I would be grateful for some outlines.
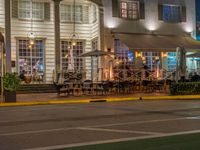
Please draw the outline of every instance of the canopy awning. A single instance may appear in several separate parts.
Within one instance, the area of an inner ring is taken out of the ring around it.
[[[191,58],[200,58],[200,52],[196,52],[191,54],[186,55],[186,57]]]
[[[0,28],[0,42],[4,42],[4,37],[2,33],[4,32],[4,30],[1,26]]]
[[[157,35],[139,34],[115,34],[115,38],[121,40],[127,46],[131,49],[140,50],[148,50],[153,49],[151,50],[156,50],[163,51],[161,50],[175,51],[177,47],[183,47],[187,50],[200,50],[200,42],[198,41],[197,41],[190,36],[175,36],[161,35]]]
[[[0,42],[4,43],[4,37],[0,31]]]

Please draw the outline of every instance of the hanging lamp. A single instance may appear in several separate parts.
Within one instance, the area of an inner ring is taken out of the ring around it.
[[[76,11],[76,0],[74,0],[73,3],[73,31],[70,37],[71,45],[72,46],[76,46],[77,42],[77,39],[79,39],[79,36],[77,32],[76,34],[76,13],[75,15]]]
[[[35,43],[36,35],[35,31],[34,33],[33,30],[33,0],[31,0],[31,28],[30,33],[29,31],[27,35],[29,42],[29,48],[32,48]]]

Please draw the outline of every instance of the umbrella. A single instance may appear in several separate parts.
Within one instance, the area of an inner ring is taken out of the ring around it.
[[[198,52],[194,52],[196,53],[189,54],[185,56],[189,58],[195,58],[193,57],[200,58],[200,53]]]
[[[4,43],[4,37],[0,31],[0,42]]]
[[[100,50],[93,50],[95,51],[91,51],[86,53],[81,54],[80,57],[95,57],[109,55],[113,55],[113,53],[112,52],[108,52]]]
[[[68,71],[70,71],[74,72],[74,62],[73,49],[71,49],[69,50],[68,59]]]
[[[91,78],[93,82],[93,57],[96,57],[109,55],[113,55],[115,53],[109,52],[108,52],[101,50],[93,50],[95,51],[91,51],[86,53],[81,54],[80,57],[91,57],[91,61],[92,59],[91,64]],[[98,63],[98,61],[96,62]],[[98,68],[98,64],[97,65]]]

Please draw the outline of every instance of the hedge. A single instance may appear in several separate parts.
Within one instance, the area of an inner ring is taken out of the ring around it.
[[[200,94],[200,82],[184,82],[180,83],[173,83],[170,87],[170,91],[172,95],[195,95]]]

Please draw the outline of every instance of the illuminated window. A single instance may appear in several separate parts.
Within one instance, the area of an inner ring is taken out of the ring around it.
[[[44,19],[44,3],[40,2],[32,2],[29,0],[19,0],[19,18],[22,19],[27,19],[42,20]]]
[[[163,21],[166,22],[181,22],[181,8],[180,6],[172,5],[163,5]]]
[[[176,71],[176,52],[168,52],[168,70],[169,72],[173,72]]]
[[[34,69],[39,73],[44,73],[44,64],[43,59],[44,41],[42,40],[36,40],[34,45],[31,50],[29,47],[29,40],[19,40],[18,43],[18,62],[19,72],[20,74],[23,70],[28,74],[32,74]]]
[[[73,65],[75,70],[83,70],[83,59],[80,57],[79,57],[83,52],[84,47],[84,43],[82,41],[78,41],[80,42],[77,42],[75,46],[73,46],[73,53],[74,63]],[[68,68],[68,64],[69,60],[68,62],[69,51],[71,47],[69,46],[71,46],[71,42],[69,41],[61,41],[61,50],[62,68],[63,70],[67,70]]]
[[[120,13],[122,18],[133,19],[138,19],[139,13],[138,15],[139,9],[139,2],[137,1],[121,1],[120,6]]]
[[[142,54],[144,59],[145,60],[143,60],[145,65],[147,66],[148,70],[155,71],[159,62],[161,59],[161,52],[143,52]]]
[[[94,57],[92,58],[93,60],[93,76],[94,74],[96,79],[97,78],[98,68],[98,57]],[[98,50],[98,38],[94,38],[91,43],[92,45],[92,51],[97,50]]]

